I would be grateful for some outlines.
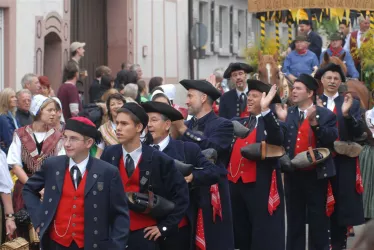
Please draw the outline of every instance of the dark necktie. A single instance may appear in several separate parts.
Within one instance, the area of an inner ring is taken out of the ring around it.
[[[239,100],[240,98],[240,113],[244,112],[246,108],[247,104],[247,96],[243,93],[241,94]]]
[[[82,177],[81,173],[79,169],[75,164],[71,169],[70,171],[70,175],[72,180],[76,190],[77,189],[78,189],[80,183],[82,179]],[[74,177],[74,173],[76,177],[75,179]]]
[[[299,114],[299,123],[301,124],[304,120],[304,111],[300,111]]]
[[[156,150],[160,150],[160,146],[156,144],[155,143],[152,147],[156,149]]]
[[[255,116],[250,116],[248,124],[248,128],[251,133],[256,127],[257,119],[257,117]]]
[[[135,169],[134,161],[130,155],[131,154],[127,154],[126,157],[126,164],[125,162],[126,171],[129,179],[131,177]]]
[[[197,131],[198,129],[198,119],[196,117],[192,117],[191,121],[192,125],[192,131]]]

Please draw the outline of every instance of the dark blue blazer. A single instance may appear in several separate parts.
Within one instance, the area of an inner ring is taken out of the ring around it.
[[[240,105],[239,101],[240,101],[235,88],[223,94],[220,99],[219,108],[219,116],[227,119],[231,119],[235,117],[239,117],[240,115]]]
[[[114,250],[121,249],[125,249],[127,243],[129,232],[129,220],[128,209],[125,196],[124,189],[118,170],[110,164],[94,158],[90,157],[87,166],[87,176],[85,189],[84,212],[85,219],[84,224],[84,229],[85,249],[95,250],[95,246],[99,249],[109,249]],[[66,156],[49,157],[43,164],[40,171],[36,172],[33,176],[29,178],[23,189],[23,198],[33,224],[35,228],[40,227],[40,233],[42,249],[48,250],[49,234],[49,230],[52,225],[53,228],[53,220],[61,197],[65,174],[68,170],[69,158]],[[44,197],[43,202],[40,202],[39,192],[44,188]]]
[[[147,193],[149,185],[151,191],[175,203],[175,208],[173,212],[164,218],[158,221],[157,226],[163,236],[167,236],[173,229],[177,228],[178,224],[186,214],[189,202],[189,193],[188,186],[183,176],[175,167],[174,160],[169,157],[165,154],[143,143],[141,160],[138,165],[140,172],[139,180],[141,184],[140,188],[140,192]],[[101,159],[118,167],[120,159],[123,155],[122,144],[117,144],[105,148],[101,157]]]
[[[252,226],[256,230],[253,230],[251,248],[256,249],[275,249],[280,250],[285,249],[285,210],[284,193],[279,162],[277,159],[266,159],[264,160],[256,161],[256,184],[254,187],[254,200],[257,202],[251,215],[255,218],[254,223]],[[264,116],[259,117],[256,129],[256,142],[259,143],[263,141],[269,144],[281,146],[283,145],[284,137],[283,132],[274,113],[272,111]],[[281,202],[276,211],[271,216],[268,211],[268,202],[272,177],[273,169],[276,169],[277,187]],[[236,119],[247,127],[250,119],[257,119],[254,116],[250,117]]]
[[[203,211],[203,215],[205,231],[205,236],[207,249],[222,250],[234,250],[234,243],[233,226],[229,187],[227,176],[222,176],[218,183],[220,196],[222,207],[222,215],[223,219],[221,222],[220,218],[216,218],[215,224],[212,219],[212,211],[210,189],[209,187],[200,187],[200,193],[201,197],[199,206]],[[198,131],[192,131],[193,124],[189,121],[186,122],[187,129],[185,133],[181,136],[181,140],[197,143],[201,150],[212,148],[218,152],[217,167],[224,169],[226,169],[230,156],[230,150],[233,137],[233,126],[231,121],[216,115],[212,111],[198,120]]]
[[[2,142],[0,145],[1,148],[7,155],[8,151],[8,150],[11,144],[12,143],[14,130],[16,129],[16,124],[15,126],[14,121],[12,118],[9,114],[4,114],[0,115],[0,142]],[[18,125],[18,121],[16,120],[17,121],[17,125]]]
[[[314,127],[312,125],[312,130],[315,136],[316,140],[316,146],[319,147],[331,148],[331,146],[338,137],[338,131],[336,125],[337,118],[334,113],[326,108],[317,106],[317,115],[318,125]],[[285,136],[284,144],[287,152],[290,158],[293,159],[298,132],[299,116],[299,111],[297,105],[292,107],[288,108],[288,113],[287,118],[285,123],[281,123],[284,130]],[[324,162],[318,165],[316,169],[318,178],[326,178],[334,176],[336,173],[335,167],[331,156]]]

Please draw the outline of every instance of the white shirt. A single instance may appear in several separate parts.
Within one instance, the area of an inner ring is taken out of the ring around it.
[[[136,168],[138,164],[142,154],[142,145],[140,145],[140,147],[129,153],[122,147],[123,153],[123,159],[125,164],[126,162],[126,158],[127,154],[131,154],[130,155],[134,162],[134,167]]]
[[[3,152],[0,148],[0,193],[10,194],[13,187],[13,183],[8,166],[7,162],[7,158],[5,152]]]
[[[237,89],[236,90],[238,98],[240,99],[241,94],[245,94],[246,97],[248,95],[246,94],[248,91],[248,85],[245,90],[242,92]]]
[[[71,169],[73,166],[77,166],[81,173],[82,179],[83,177],[83,176],[86,170],[89,159],[89,153],[88,156],[83,161],[79,163],[75,163],[73,159],[71,157],[69,160],[69,171],[71,171]],[[73,177],[76,178],[76,176]]]
[[[300,111],[302,111],[304,112],[304,120],[307,116],[307,110],[313,106],[315,104],[312,103],[307,109],[303,110],[301,110],[299,107],[298,110],[300,115]]]
[[[160,143],[156,144],[160,147],[159,150],[162,151],[166,148],[170,141],[170,136],[166,136],[168,137],[164,138]]]
[[[325,94],[324,94],[327,98],[327,106],[326,106],[329,110],[333,111],[335,107],[335,101],[334,103],[335,97],[336,99],[339,95],[339,93],[336,93],[334,96],[330,97]]]
[[[361,44],[361,36],[365,34],[365,32],[360,32],[362,31],[358,30],[357,37],[357,42],[356,40],[357,48],[360,48]],[[346,44],[345,42],[344,49],[346,49],[348,51],[350,51],[350,43],[351,33],[347,36],[346,40]]]

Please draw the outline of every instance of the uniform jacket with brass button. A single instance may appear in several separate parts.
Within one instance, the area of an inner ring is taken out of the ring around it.
[[[105,250],[124,250],[127,243],[129,232],[129,222],[128,209],[123,186],[118,170],[110,164],[94,158],[90,157],[86,169],[87,173],[85,189],[84,208],[84,250],[91,250],[98,249]],[[48,250],[49,242],[49,230],[53,230],[54,218],[61,197],[65,174],[68,170],[69,160],[68,156],[57,156],[48,158],[43,164],[40,171],[36,172],[33,176],[29,178],[23,189],[23,198],[33,224],[35,228],[40,228],[41,249]],[[39,192],[44,188],[44,197],[43,202],[40,202]]]
[[[233,89],[229,91],[225,93],[224,93],[220,99],[219,112],[219,116],[227,119],[231,119],[235,117],[239,117],[240,115],[240,98],[238,97],[237,90]]]

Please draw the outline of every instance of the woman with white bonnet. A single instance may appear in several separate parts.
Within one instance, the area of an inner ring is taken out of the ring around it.
[[[41,95],[34,96],[32,107],[31,107],[30,111],[35,117],[33,123],[15,130],[14,136],[7,155],[7,163],[11,168],[12,172],[18,177],[14,187],[13,200],[14,211],[17,218],[17,214],[23,214],[25,210],[22,194],[22,190],[29,177],[39,170],[43,162],[49,157],[57,155],[63,145],[61,138],[63,133],[55,128],[56,120],[56,110],[58,103],[53,99]],[[27,223],[17,225],[17,236],[29,240],[29,225]],[[44,191],[43,189],[40,193],[42,201]]]

